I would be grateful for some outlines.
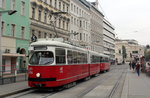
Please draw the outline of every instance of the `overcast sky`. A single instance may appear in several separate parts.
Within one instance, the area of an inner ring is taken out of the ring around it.
[[[101,4],[102,10],[99,5],[100,10],[104,13],[104,14],[108,20],[115,28],[115,32],[118,38],[125,39],[134,39],[138,41],[139,43],[140,44],[145,45],[150,44],[150,0],[99,0],[100,6]],[[96,1],[94,0],[86,0],[89,1]]]

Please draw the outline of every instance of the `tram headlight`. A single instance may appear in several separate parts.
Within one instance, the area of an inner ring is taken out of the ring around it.
[[[36,73],[36,77],[38,78],[42,75],[40,73]]]

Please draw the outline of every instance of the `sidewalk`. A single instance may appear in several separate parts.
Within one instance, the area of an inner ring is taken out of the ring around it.
[[[0,98],[2,98],[9,95],[20,92],[25,91],[29,89],[27,81],[21,81],[23,82],[19,82],[8,84],[0,85]]]
[[[146,73],[140,73],[142,74],[138,77],[137,73],[135,72],[133,73],[132,71],[128,70],[125,81],[123,89],[121,98],[150,98],[150,77],[145,74]]]

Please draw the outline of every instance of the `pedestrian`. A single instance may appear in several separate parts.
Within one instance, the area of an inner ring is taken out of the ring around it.
[[[140,72],[141,66],[139,62],[139,60],[136,65],[136,69],[138,76],[140,76]]]
[[[132,64],[131,60],[129,63],[129,67],[131,71]]]
[[[134,72],[134,70],[136,65],[135,61],[132,61],[132,68]]]

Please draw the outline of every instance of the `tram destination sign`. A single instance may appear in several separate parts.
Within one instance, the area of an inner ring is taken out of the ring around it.
[[[47,50],[47,46],[34,46],[34,50]]]

